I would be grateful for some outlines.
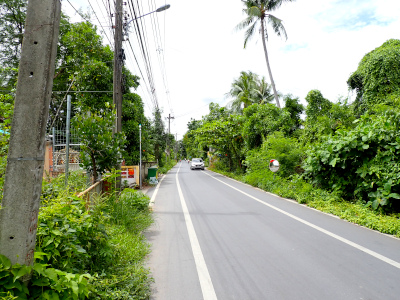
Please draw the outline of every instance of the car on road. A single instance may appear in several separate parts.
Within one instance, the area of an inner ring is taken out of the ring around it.
[[[193,158],[191,162],[190,170],[191,168],[191,170],[198,169],[204,170],[204,161],[200,158]]]

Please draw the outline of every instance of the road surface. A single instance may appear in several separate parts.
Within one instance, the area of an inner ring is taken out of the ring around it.
[[[341,299],[386,299],[400,299],[400,240],[350,223],[235,181],[210,171],[190,170],[189,165],[183,161],[167,173],[156,189],[149,192],[153,202],[155,222],[146,235],[153,248],[148,263],[155,281],[151,299],[163,300],[230,299]]]

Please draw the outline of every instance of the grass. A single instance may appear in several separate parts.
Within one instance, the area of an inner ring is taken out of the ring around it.
[[[151,290],[150,286],[153,281],[150,274],[150,270],[146,268],[144,262],[146,257],[150,252],[150,246],[142,233],[153,223],[152,212],[148,209],[149,197],[140,192],[130,189],[125,189],[119,197],[115,198],[112,196],[108,198],[101,209],[110,216],[105,226],[109,241],[112,246],[114,256],[112,265],[105,266],[105,270],[94,283],[96,290],[100,292],[92,299],[149,299]]]
[[[400,238],[400,213],[394,213],[388,214],[381,211],[377,211],[367,206],[363,202],[359,201],[351,202],[343,200],[339,195],[328,191],[316,188],[298,177],[290,179],[281,178],[278,176],[273,176],[272,172],[265,172],[261,170],[248,174],[235,174],[213,168],[209,169],[211,170],[234,179],[251,185],[285,198],[296,200],[298,203],[303,204],[329,214],[335,215],[345,220],[383,233],[392,235]]]

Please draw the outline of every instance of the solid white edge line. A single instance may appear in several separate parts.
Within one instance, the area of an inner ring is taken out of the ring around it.
[[[300,218],[285,211],[276,207],[257,198],[221,180],[214,177],[206,172],[204,173],[216,180],[243,194],[254,200],[275,210],[283,214],[304,224],[319,231],[340,241],[355,248],[376,258],[397,268],[400,269],[400,263],[371,250],[349,240],[333,233],[320,227]]]
[[[203,296],[203,299],[210,300],[217,300],[217,298],[211,279],[198,239],[192,222],[191,217],[186,204],[180,185],[178,176],[180,168],[180,166],[176,174],[176,179],[178,191],[187,229],[192,250],[198,275],[201,288]]]
[[[149,207],[152,208],[154,205],[156,196],[158,192],[159,188],[161,184],[161,183],[166,176],[166,174],[165,174],[158,183],[154,192],[152,195],[152,196],[149,203]]]

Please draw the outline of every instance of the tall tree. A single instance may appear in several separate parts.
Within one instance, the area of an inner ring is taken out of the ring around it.
[[[153,143],[154,149],[154,155],[160,167],[164,166],[163,165],[162,157],[162,153],[165,148],[166,144],[165,133],[164,128],[165,130],[164,124],[162,120],[161,114],[161,110],[158,107],[154,110],[153,115],[154,116],[153,123],[151,129],[152,145]]]
[[[265,77],[262,77],[260,81],[259,79],[257,82],[256,97],[256,102],[254,103],[262,104],[269,103],[273,101],[274,99],[274,95],[271,91],[272,86],[266,81]]]
[[[247,18],[237,25],[237,29],[241,30],[245,29],[245,35],[244,48],[245,48],[249,39],[253,37],[260,23],[261,28],[260,31],[262,39],[265,57],[269,75],[274,94],[275,100],[277,105],[280,109],[279,97],[276,89],[271,70],[268,55],[266,44],[266,40],[268,40],[267,23],[271,26],[273,30],[278,36],[282,36],[287,39],[287,35],[281,19],[278,18],[269,13],[277,9],[285,2],[291,2],[295,0],[243,0],[245,7],[243,11],[247,14]]]
[[[400,100],[400,39],[390,39],[377,48],[366,54],[360,62],[356,71],[352,73],[347,82],[349,89],[355,90],[357,94],[356,98],[354,102],[355,109],[358,114],[363,114],[369,109],[373,108],[376,104],[386,104],[396,108]]]
[[[257,88],[258,88],[257,84],[258,78],[257,74],[253,73],[250,71],[246,72],[242,71],[239,77],[232,82],[231,88],[227,95],[234,98],[227,106],[233,113],[237,113],[241,114],[243,109],[247,107],[256,102],[259,96]]]
[[[234,80],[231,86],[231,89],[226,95],[234,99],[228,103],[227,108],[231,110],[234,113],[242,114],[243,109],[253,104],[263,104],[268,103],[272,101],[274,97],[271,93],[271,87],[266,81],[264,76],[260,80],[258,75],[249,71],[248,72],[242,71],[240,76]],[[210,110],[211,113],[211,107]]]

